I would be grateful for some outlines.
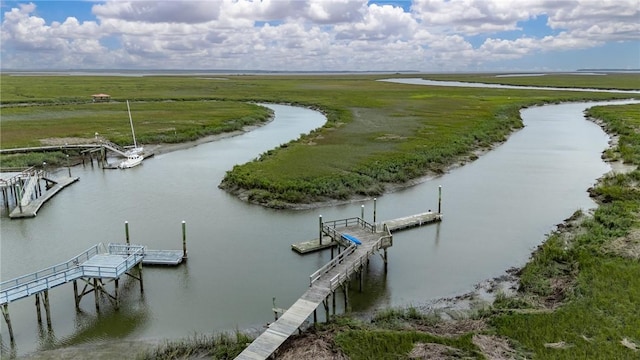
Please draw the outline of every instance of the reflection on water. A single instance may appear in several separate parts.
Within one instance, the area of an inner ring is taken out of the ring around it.
[[[301,211],[278,211],[247,204],[217,188],[226,171],[323,124],[326,119],[316,111],[272,104],[277,120],[250,133],[159,156],[134,169],[119,171],[74,167],[71,172],[81,180],[60,193],[32,219],[9,221],[3,217],[0,229],[2,247],[0,267],[3,281],[66,260],[99,242],[124,242],[124,221],[129,221],[131,242],[157,249],[181,249],[181,221],[186,221],[189,261],[177,268],[144,268],[144,295],[135,281],[123,292],[121,309],[116,311],[106,302],[97,314],[91,294],[81,302],[82,313],[75,312],[71,285],[50,290],[53,333],[39,331],[32,300],[16,301],[9,306],[19,352],[110,339],[179,339],[193,334],[238,329],[260,329],[273,319],[273,297],[280,308],[290,307],[308,287],[308,276],[330,259],[329,251],[301,256],[290,250],[291,243],[317,238],[319,214],[326,220],[358,216],[364,203],[366,219],[371,217],[372,201]],[[389,249],[388,273],[376,254],[366,270],[363,293],[359,293],[357,279],[351,284],[350,303],[353,311],[370,311],[380,307],[424,304],[436,298],[452,296],[472,289],[475,283],[501,274],[509,267],[522,265],[551,228],[578,209],[594,207],[585,190],[609,168],[599,158],[609,139],[597,126],[584,120],[582,112],[590,104],[566,104],[523,110],[524,127],[504,144],[470,164],[414,187],[377,198],[377,219],[385,220],[418,213],[437,206],[438,185],[443,185],[444,222],[395,234],[393,247]],[[3,345],[7,345],[6,325],[2,322]],[[341,312],[344,303],[339,292],[336,304]]]

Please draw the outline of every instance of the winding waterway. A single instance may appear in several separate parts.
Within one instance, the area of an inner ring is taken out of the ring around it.
[[[187,223],[188,262],[176,268],[144,268],[144,295],[134,280],[125,288],[119,312],[104,304],[97,315],[91,294],[81,302],[82,313],[75,312],[72,286],[61,286],[50,291],[53,331],[49,333],[38,326],[32,299],[11,303],[10,312],[17,343],[15,351],[22,354],[52,346],[125,339],[183,338],[198,333],[244,329],[259,329],[273,319],[272,298],[276,297],[276,307],[287,307],[299,297],[308,286],[308,275],[329,260],[328,252],[299,256],[290,250],[290,243],[316,238],[319,214],[326,220],[358,216],[364,203],[367,220],[372,221],[372,201],[303,211],[273,210],[247,204],[217,188],[226,170],[322,125],[326,119],[318,112],[284,105],[265,105],[275,110],[275,121],[245,134],[154,157],[138,167],[124,171],[77,166],[71,172],[81,180],[63,191],[41,209],[36,219],[15,220],[1,219],[1,273],[4,280],[62,262],[97,243],[124,242],[124,220],[129,222],[132,241],[156,249],[181,248],[181,220]],[[586,191],[610,167],[599,159],[609,140],[599,127],[583,118],[583,110],[598,103],[576,103],[531,108],[522,111],[525,128],[512,135],[507,142],[473,162],[410,188],[379,197],[377,203],[377,216],[380,221],[437,208],[437,185],[443,185],[443,211],[446,217],[442,223],[396,234],[386,275],[379,257],[372,258],[363,293],[351,292],[353,311],[368,311],[380,307],[425,304],[434,299],[462,294],[484,279],[502,275],[508,267],[524,265],[531,252],[557,224],[577,210],[594,207]],[[6,325],[2,322],[3,343],[8,341]]]

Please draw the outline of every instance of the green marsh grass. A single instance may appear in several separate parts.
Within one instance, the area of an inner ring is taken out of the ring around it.
[[[224,333],[210,336],[204,335],[195,335],[190,338],[182,340],[168,341],[163,345],[137,356],[137,360],[164,360],[200,358],[221,359],[233,359],[238,356],[253,339],[242,333],[237,331],[234,335]]]
[[[327,125],[259,156],[258,160],[230,168],[220,186],[230,192],[245,194],[250,201],[273,207],[284,207],[329,200],[344,200],[358,196],[375,196],[382,193],[387,185],[401,185],[421,176],[445,171],[449,165],[473,157],[473,150],[487,149],[497,142],[504,141],[513,130],[522,126],[518,111],[523,107],[553,102],[621,98],[629,95],[527,90],[478,89],[414,86],[375,81],[389,76],[350,75],[338,76],[230,76],[212,79],[176,76],[131,78],[78,76],[32,77],[3,75],[2,80],[2,147],[35,146],[45,137],[90,137],[96,132],[119,144],[130,144],[124,100],[131,99],[136,134],[141,143],[182,142],[221,132],[232,131],[243,125],[264,121],[267,114],[248,102],[286,103],[320,110],[328,117]],[[110,94],[115,102],[106,104],[90,104],[91,94],[98,92]]]
[[[133,142],[126,103],[122,102],[71,104],[2,107],[2,148],[41,146],[41,139],[73,137],[89,139],[94,137],[96,132],[107,139],[120,145],[132,145]],[[226,101],[141,101],[130,103],[137,140],[143,144],[172,143],[191,141],[210,135],[240,130],[245,126],[258,124],[267,121],[272,114],[268,109],[244,102]]]
[[[522,271],[521,290],[524,294],[543,296],[553,295],[554,289],[552,284],[560,279],[570,280],[563,292],[563,305],[552,312],[533,314],[516,313],[493,317],[492,322],[498,334],[511,338],[539,359],[639,359],[640,350],[633,350],[634,346],[640,348],[640,265],[638,257],[631,251],[638,245],[631,234],[640,234],[640,169],[628,173],[606,175],[590,192],[600,204],[592,216],[585,219],[569,242],[559,234],[554,234],[542,245]],[[636,137],[640,132],[640,105],[594,107],[587,112],[602,121],[606,129],[620,136],[619,148],[632,148],[624,160],[630,164],[640,167],[640,148]],[[625,242],[628,249],[623,246],[618,254],[609,250],[614,242]],[[562,342],[566,343],[566,348],[557,349],[547,345]]]

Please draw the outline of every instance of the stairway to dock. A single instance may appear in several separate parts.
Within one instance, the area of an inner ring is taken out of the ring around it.
[[[346,293],[345,284],[355,272],[361,271],[371,255],[380,249],[384,249],[386,254],[386,248],[392,245],[392,237],[390,231],[376,232],[375,226],[367,223],[359,218],[353,218],[324,223],[323,229],[324,234],[346,247],[343,251],[325,265],[310,276],[310,287],[303,295],[241,353],[236,359],[245,360],[266,359],[273,355],[283,343],[306,322],[313,313],[315,318],[315,310],[322,304],[328,313],[328,299],[330,295],[335,295],[335,291],[341,286]],[[347,241],[343,235],[348,235],[360,241],[360,245]]]

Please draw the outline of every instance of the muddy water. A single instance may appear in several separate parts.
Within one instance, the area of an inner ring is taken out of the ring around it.
[[[299,256],[290,250],[291,243],[316,237],[319,214],[326,220],[359,215],[364,203],[367,220],[372,220],[371,201],[304,211],[275,211],[244,203],[216,188],[225,172],[237,164],[251,160],[263,152],[324,124],[323,115],[306,109],[269,105],[277,112],[275,121],[250,133],[162,155],[145,162],[142,166],[124,171],[74,167],[71,172],[82,180],[65,190],[40,210],[37,218],[11,221],[2,217],[1,238],[1,278],[5,280],[67,260],[97,242],[124,242],[124,220],[129,222],[132,242],[158,249],[181,248],[181,220],[187,221],[189,260],[178,268],[144,268],[144,295],[136,282],[127,282],[120,311],[113,311],[105,301],[97,314],[92,294],[82,300],[79,314],[74,308],[72,286],[62,286],[50,291],[53,331],[37,325],[33,299],[20,300],[9,306],[17,343],[13,353],[23,354],[52,347],[123,340],[181,338],[199,333],[239,329],[259,330],[274,317],[271,311],[274,296],[278,307],[289,307],[308,286],[308,275],[329,260],[328,252]],[[527,109],[521,113],[526,126],[502,145],[474,162],[411,188],[382,196],[377,201],[378,221],[437,208],[437,185],[443,185],[443,223],[395,234],[388,272],[383,272],[380,258],[372,258],[363,293],[351,292],[353,311],[368,311],[383,306],[419,305],[440,297],[452,296],[469,290],[479,281],[503,274],[506,268],[522,265],[552,227],[579,209],[594,207],[585,190],[610,168],[599,159],[608,139],[598,126],[583,119],[582,111],[593,104],[566,104]],[[7,327],[2,321],[2,341],[8,343]]]

